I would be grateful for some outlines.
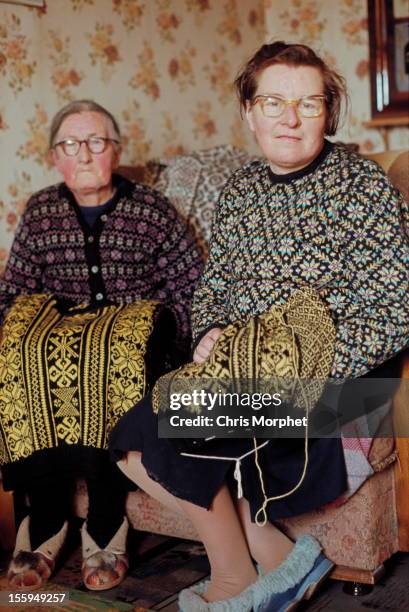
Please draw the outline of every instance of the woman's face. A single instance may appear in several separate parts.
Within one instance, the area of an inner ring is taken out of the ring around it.
[[[301,169],[309,164],[319,153],[323,147],[325,130],[326,114],[325,108],[321,116],[306,118],[300,115],[295,104],[287,104],[281,116],[277,117],[264,117],[260,103],[247,106],[246,115],[249,126],[255,137],[271,168],[276,174],[284,174]],[[314,67],[304,66],[295,67],[284,64],[277,64],[268,67],[261,72],[258,78],[258,85],[255,95],[265,94],[278,96],[282,98],[294,100],[307,96],[324,95],[324,85],[320,71]]]
[[[61,174],[67,186],[74,194],[80,204],[98,204],[107,200],[112,194],[112,172],[118,166],[120,155],[120,147],[113,142],[109,142],[103,153],[94,154],[89,151],[85,143],[81,145],[79,152],[74,156],[67,156],[60,145],[52,149],[53,160],[57,169]],[[55,144],[66,139],[85,140],[93,136],[117,139],[110,122],[108,118],[97,112],[86,111],[67,116],[61,125],[55,139]]]

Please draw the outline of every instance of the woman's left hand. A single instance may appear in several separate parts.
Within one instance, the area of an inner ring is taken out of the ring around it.
[[[212,350],[214,345],[221,334],[223,330],[220,328],[216,327],[208,331],[203,337],[200,341],[195,350],[193,356],[193,361],[198,364],[204,363],[210,354]]]

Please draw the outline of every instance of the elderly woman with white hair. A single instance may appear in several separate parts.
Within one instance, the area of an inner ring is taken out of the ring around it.
[[[85,586],[95,590],[111,588],[124,578],[128,564],[125,544],[128,526],[124,509],[128,486],[121,472],[109,461],[106,445],[108,434],[118,416],[107,400],[103,381],[113,354],[110,345],[115,330],[113,320],[116,305],[140,304],[139,324],[123,320],[116,339],[122,343],[122,374],[116,374],[109,390],[125,407],[140,374],[131,371],[130,365],[135,344],[126,340],[126,334],[141,345],[147,361],[153,345],[148,342],[148,324],[174,328],[171,353],[180,357],[189,345],[189,309],[194,285],[201,272],[201,259],[190,236],[171,204],[156,191],[114,174],[121,155],[121,139],[118,123],[109,111],[91,100],[69,102],[53,119],[50,132],[50,155],[64,182],[46,188],[31,197],[17,230],[4,276],[0,281],[0,322],[3,334],[0,353],[6,364],[21,355],[19,375],[7,370],[0,382],[0,458],[4,488],[21,491],[28,496],[30,508],[18,531],[16,548],[8,573],[10,589],[38,589],[53,571],[56,557],[65,539],[71,489],[75,476],[86,478],[89,497],[88,517],[82,531],[84,561],[82,570]],[[103,338],[96,382],[91,380],[79,390],[73,371],[91,372],[96,358],[95,333]],[[57,310],[72,313],[68,328],[50,339],[51,316],[58,318]],[[150,354],[150,378],[167,358],[163,336],[157,355]],[[167,306],[168,321],[155,310],[157,303]],[[150,385],[147,377],[140,385],[142,395]],[[107,318],[92,323],[94,316],[102,316],[107,306]],[[89,305],[82,314],[74,310],[84,303]],[[82,315],[83,327],[78,331],[76,325]],[[31,318],[30,325],[24,323],[27,312]],[[86,335],[94,324],[94,336]]]

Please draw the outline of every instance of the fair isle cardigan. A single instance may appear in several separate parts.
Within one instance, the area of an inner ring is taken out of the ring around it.
[[[376,163],[369,161],[341,146],[326,142],[320,155],[307,168],[285,175],[275,175],[266,162],[251,162],[233,174],[220,197],[214,221],[209,259],[194,296],[192,323],[195,344],[212,327],[223,327],[234,320],[245,320],[264,311],[274,304],[284,303],[295,289],[309,286],[317,290],[329,309],[337,329],[331,376],[337,378],[359,377],[409,345],[409,269],[408,206]]]
[[[87,303],[98,305],[106,303],[129,303],[142,299],[157,299],[171,307],[178,322],[179,344],[186,349],[190,338],[189,312],[193,290],[202,268],[202,262],[193,240],[170,202],[155,190],[114,175],[115,194],[107,208],[91,228],[87,224],[73,195],[64,184],[53,185],[31,196],[17,230],[4,276],[0,281],[0,322],[15,297],[20,294],[50,293],[70,303]]]

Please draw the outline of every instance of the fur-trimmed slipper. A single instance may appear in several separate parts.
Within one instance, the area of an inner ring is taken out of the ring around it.
[[[301,601],[309,599],[333,569],[334,564],[321,553],[321,547],[318,541],[310,535],[304,535],[298,539],[289,555],[277,569],[265,575],[261,575],[253,586],[254,604],[254,612],[289,612],[295,610]]]
[[[126,541],[128,529],[128,522],[126,517],[120,527],[107,546],[103,549],[99,548],[87,531],[86,527],[86,523],[84,523],[81,530],[83,558],[82,571],[82,576],[85,586],[90,590],[107,590],[115,587],[125,578],[129,565],[128,557],[126,553]]]
[[[25,517],[20,525],[17,535],[14,553],[8,569],[7,576],[8,583],[10,588],[16,590],[35,590],[41,588],[44,583],[50,578],[55,566],[55,560],[65,540],[68,527],[68,523],[66,521],[60,531],[45,542],[34,551],[31,550],[29,530],[29,516]]]
[[[178,600],[179,608],[181,612],[251,612],[253,608],[252,585],[238,595],[231,598],[211,603],[204,600],[202,596],[210,583],[206,580],[196,584],[192,587],[185,589],[180,592]]]

